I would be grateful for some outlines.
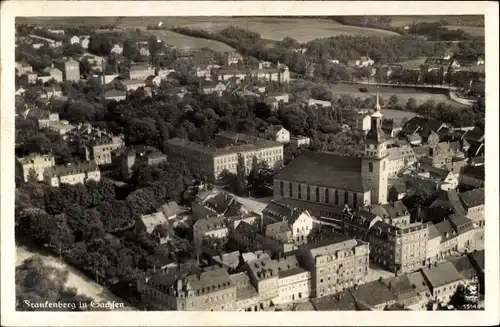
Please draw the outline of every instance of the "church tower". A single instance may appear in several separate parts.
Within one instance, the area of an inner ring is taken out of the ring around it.
[[[388,161],[387,144],[384,133],[382,130],[382,116],[379,100],[379,93],[377,88],[377,95],[375,111],[371,116],[371,127],[366,136],[365,143],[365,149],[362,167],[362,176],[368,181],[372,187],[371,194],[371,204],[383,204],[387,203],[388,182]]]

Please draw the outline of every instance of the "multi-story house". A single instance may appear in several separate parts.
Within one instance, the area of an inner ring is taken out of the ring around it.
[[[296,256],[292,255],[284,258],[277,259],[278,271],[278,297],[273,300],[273,303],[278,304],[304,302],[309,299],[310,293],[311,273],[299,266],[299,263]]]
[[[260,311],[260,305],[259,296],[255,287],[251,284],[249,276],[246,272],[241,272],[239,273],[230,275],[232,282],[236,287],[236,298],[235,303],[236,311]]]
[[[484,205],[485,197],[484,188],[479,188],[470,191],[464,192],[459,194],[460,199],[463,206],[466,211],[466,216],[471,219],[476,227],[484,227],[484,211],[485,207]]]
[[[101,131],[97,131],[97,135],[91,137],[86,140],[81,140],[81,151],[84,153],[86,160],[91,160],[95,162],[99,165],[110,164],[112,163],[112,152],[117,149],[121,148],[125,146],[123,135],[117,136],[112,135]]]
[[[57,68],[63,72],[63,74],[64,80],[76,82],[80,80],[80,66],[79,62],[70,58],[66,60],[60,60],[56,62]]]
[[[80,37],[79,37],[75,35],[74,35],[69,39],[69,43],[72,44],[79,44],[81,42]]]
[[[48,73],[50,77],[54,79],[57,83],[61,83],[63,80],[63,73],[60,69],[56,68],[55,69],[53,64],[49,69],[49,67],[44,69],[43,71],[46,73]]]
[[[83,184],[89,180],[100,181],[101,176],[99,168],[94,162],[85,162],[83,163],[77,163],[62,165],[51,167],[46,168],[43,174],[43,179],[45,183],[49,185],[54,187],[58,187],[62,184],[69,184],[73,185],[81,183]]]
[[[347,61],[347,65],[350,67],[368,67],[373,65],[374,64],[374,60],[367,56],[362,56],[361,58],[357,59],[349,60]]]
[[[298,136],[291,136],[290,139],[290,145],[295,148],[310,146],[310,138],[305,136],[300,136],[300,135]]]
[[[287,130],[281,125],[272,125],[265,132],[266,136],[273,140],[277,142],[283,143],[287,143],[290,142],[290,132]]]
[[[370,259],[374,262],[394,272],[400,272],[404,273],[416,270],[425,265],[427,252],[428,230],[427,224],[423,224],[419,222],[409,224],[409,219],[405,219],[406,214],[401,213],[399,218],[394,209],[389,209],[383,220],[381,217],[365,211],[360,211],[353,213],[347,213],[343,220],[343,225],[344,233],[350,236],[369,242],[370,250]]]
[[[427,165],[418,165],[417,169],[410,170],[403,173],[402,177],[408,185],[412,187],[420,185],[427,187],[431,189],[440,190],[444,190],[444,191],[456,189],[459,183],[458,174],[445,169],[438,168]]]
[[[311,273],[311,297],[320,297],[331,294],[337,293],[356,284],[363,284],[368,276],[369,258],[370,251],[368,243],[341,235],[331,239],[321,238],[303,245],[299,249],[300,256],[305,266]]]
[[[179,138],[174,138],[166,142],[166,152],[169,157],[176,158],[184,158],[193,169],[206,176],[208,180],[212,181],[216,180],[224,170],[234,173],[236,173],[239,155],[243,157],[246,171],[250,171],[252,167],[253,157],[257,157],[258,161],[264,161],[271,167],[281,164],[283,157],[283,144],[269,140],[257,139],[253,139],[249,142],[242,142],[232,145],[228,144],[224,146],[212,147],[202,145]],[[244,139],[246,135],[236,134],[236,138],[239,137]]]
[[[300,244],[307,243],[308,237],[313,228],[313,219],[309,212],[300,210],[289,206],[272,201],[263,211],[263,226],[265,226],[266,236],[284,243],[289,243]]]
[[[33,69],[32,66],[24,62],[17,62],[15,63],[16,75],[18,75],[19,76],[28,73],[33,73]]]
[[[23,169],[23,173],[24,181],[28,182],[30,175],[34,177],[39,181],[44,181],[44,173],[45,169],[55,166],[55,161],[54,156],[50,155],[45,155],[31,154],[31,155],[24,157],[18,159],[21,164]]]
[[[279,289],[278,285],[279,275],[278,265],[277,261],[266,256],[264,257],[260,257],[245,263],[244,268],[248,273],[251,283],[257,290],[259,297],[259,304],[262,309],[268,308],[274,299],[279,297]]]
[[[170,238],[172,230],[170,224],[165,216],[162,211],[158,211],[148,215],[143,215],[138,218],[135,225],[135,230],[137,233],[144,232],[151,235],[156,238],[160,244],[166,243]]]
[[[129,79],[132,80],[140,80],[144,81],[150,76],[155,76],[155,69],[149,65],[147,64],[136,64],[138,65],[134,65],[129,68]]]
[[[430,265],[422,269],[422,274],[429,287],[432,300],[444,306],[448,305],[452,297],[456,292],[459,285],[463,282],[464,278],[450,261],[445,261],[434,266]]]
[[[223,243],[229,236],[229,230],[224,218],[225,217],[210,217],[208,218],[200,219],[195,222],[193,226],[193,233],[194,241],[196,245],[201,246],[204,240],[209,239],[213,242],[217,242],[217,240],[221,240]]]
[[[149,308],[162,310],[181,311],[236,311],[237,289],[226,269],[218,267],[209,267],[200,272],[191,274],[184,277],[177,275],[173,273],[167,274],[163,271],[157,273],[151,277],[140,281],[138,286],[142,298]]]
[[[392,147],[387,150],[389,155],[388,162],[388,166],[389,176],[395,176],[403,171],[407,167],[415,164],[417,161],[414,151],[411,147]]]
[[[134,91],[142,87],[146,87],[146,84],[145,79],[138,80],[134,80],[126,79],[125,80],[121,80],[117,82],[117,87],[125,91]]]
[[[327,101],[315,99],[309,99],[307,103],[308,108],[309,107],[314,107],[312,106],[323,108],[330,108],[332,107],[332,103],[331,101]]]
[[[204,94],[210,94],[215,93],[219,96],[221,96],[226,90],[226,85],[221,82],[213,81],[211,82],[204,82],[201,87],[201,91],[202,90]]]

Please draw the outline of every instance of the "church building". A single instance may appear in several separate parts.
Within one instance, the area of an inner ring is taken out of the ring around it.
[[[336,206],[343,207],[347,205],[354,210],[372,204],[387,204],[388,180],[388,159],[387,144],[382,127],[382,115],[377,91],[377,100],[375,111],[371,116],[371,126],[366,136],[364,153],[357,156],[350,156],[340,155],[328,152],[307,152],[297,157],[278,173],[274,180],[274,199],[278,201],[286,199],[295,200],[306,203]]]

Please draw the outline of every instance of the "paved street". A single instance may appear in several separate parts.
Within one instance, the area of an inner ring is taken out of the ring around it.
[[[76,289],[78,293],[85,295],[93,299],[101,302],[114,301],[118,303],[125,303],[125,308],[121,308],[118,310],[135,311],[137,309],[129,305],[123,300],[117,297],[106,288],[94,282],[74,268],[69,266],[59,259],[49,255],[37,253],[24,247],[17,247],[16,252],[16,266],[21,265],[24,260],[38,254],[42,259],[44,263],[53,267],[69,271],[67,285],[68,286]]]

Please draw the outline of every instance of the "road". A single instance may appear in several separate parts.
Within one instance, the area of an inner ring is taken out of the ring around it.
[[[443,85],[437,84],[439,85],[423,84],[401,84],[385,83],[369,82],[361,81],[357,81],[356,84],[369,85],[382,86],[408,88],[430,88],[439,89],[454,90],[458,90],[462,88],[454,86],[447,85]]]
[[[107,302],[124,303],[125,307],[117,310],[132,311],[137,311],[137,309],[131,306],[123,300],[119,298],[106,288],[96,283],[90,279],[81,272],[55,257],[42,253],[38,253],[24,247],[17,247],[16,252],[16,266],[21,265],[23,261],[35,255],[39,255],[42,259],[44,263],[53,267],[68,271],[68,276],[67,287],[71,287],[76,289],[77,293],[85,295],[99,302]]]

